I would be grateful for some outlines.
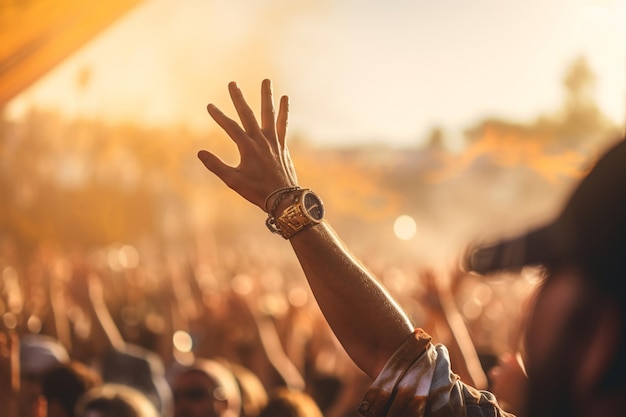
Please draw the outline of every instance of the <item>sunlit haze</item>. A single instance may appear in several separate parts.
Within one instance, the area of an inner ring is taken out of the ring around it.
[[[0,353],[0,414],[14,416],[18,397],[16,376],[32,374],[15,367],[22,353],[16,336],[30,333],[53,334],[71,351],[72,364],[97,364],[94,370],[130,372],[130,380],[151,369],[173,381],[179,364],[208,367],[195,359],[212,358],[227,372],[234,370],[251,394],[246,368],[268,389],[289,387],[318,394],[326,405],[323,415],[352,416],[371,381],[342,348],[331,329],[363,328],[367,334],[378,315],[360,315],[372,305],[375,286],[363,280],[367,267],[417,327],[434,332],[432,341],[457,348],[463,338],[494,365],[504,352],[518,352],[528,297],[539,281],[536,268],[483,279],[458,267],[472,245],[526,232],[554,219],[573,189],[606,149],[626,134],[626,0],[112,0],[98,3],[75,0],[35,0],[1,2],[0,85]],[[253,134],[253,143],[216,124],[205,110],[210,102],[238,120],[228,93],[228,82],[236,81],[259,117],[261,84],[265,78],[272,79],[276,103],[284,93],[290,96],[288,151],[280,153],[280,166],[269,167],[268,144]],[[325,223],[293,240],[297,251],[270,226],[299,195],[276,187],[287,182],[312,190],[323,200]],[[338,304],[358,313],[356,326],[327,322],[319,307],[320,293],[336,316]],[[345,283],[328,275],[341,291],[328,291],[308,271],[332,271],[337,265]],[[199,150],[209,151],[235,170],[208,168],[197,158]],[[303,256],[307,239],[332,229],[326,250],[316,244]],[[147,348],[163,360],[164,368],[144,354],[127,362],[124,351],[135,357],[135,347]],[[181,384],[174,398],[211,392]],[[394,312],[389,335],[408,323]],[[219,389],[207,405],[227,404]],[[351,296],[367,293],[365,309]],[[457,324],[466,325],[469,337],[459,338]],[[555,242],[578,235],[567,229]],[[379,311],[390,311],[393,303],[383,300]],[[467,358],[465,348],[450,358]],[[30,411],[45,403],[36,397]],[[245,415],[259,415],[258,410],[245,408]]]
[[[496,116],[524,122],[556,109],[563,100],[563,77],[568,64],[584,55],[596,77],[595,98],[602,111],[618,125],[624,125],[626,91],[626,0],[537,0],[505,2],[495,0],[385,1],[327,0],[297,2],[278,0],[261,2],[238,0],[154,0],[144,2],[10,103],[6,114],[16,117],[31,106],[57,108],[71,115],[97,116],[160,125],[185,125],[203,130],[213,125],[204,108],[209,101],[232,113],[226,86],[231,79],[239,82],[253,105],[257,106],[260,80],[273,78],[276,95],[289,94],[292,102],[291,132],[317,144],[336,145],[381,141],[396,145],[418,145],[433,127],[439,126],[454,133],[487,116]]]

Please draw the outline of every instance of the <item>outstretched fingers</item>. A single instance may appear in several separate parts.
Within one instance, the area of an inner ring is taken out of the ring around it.
[[[236,121],[232,119],[227,116],[219,109],[213,104],[209,104],[207,107],[208,112],[215,121],[228,135],[239,147],[241,141],[245,139],[247,136],[246,132],[242,129]]]
[[[214,154],[205,150],[199,151],[198,156],[207,169],[215,174],[228,186],[233,189],[246,199],[259,207],[264,208],[263,203],[267,195],[276,189],[286,185],[297,185],[295,170],[286,146],[286,137],[288,113],[288,98],[282,96],[277,116],[274,107],[271,82],[265,79],[262,84],[261,96],[261,117],[258,122],[236,83],[229,83],[229,92],[241,122],[234,121],[212,104],[207,105],[208,112],[215,121],[235,143],[239,150],[240,162],[236,167],[226,164]]]
[[[273,95],[271,82],[268,78],[262,81],[261,92],[261,118],[262,130],[265,136],[270,142],[274,148],[277,148],[276,139],[276,126],[275,111],[273,99]]]
[[[287,129],[288,125],[289,103],[289,99],[286,95],[281,97],[278,116],[276,123],[277,137],[278,144],[281,161],[290,180],[294,184],[298,183],[296,172],[286,143]]]
[[[261,130],[256,119],[254,113],[246,101],[241,90],[236,82],[230,82],[228,86],[231,98],[242,124],[244,129],[250,137],[255,138]]]
[[[282,96],[280,101],[278,117],[276,123],[277,136],[280,147],[284,149],[285,148],[288,123],[289,107],[289,100],[288,96]]]
[[[205,150],[200,150],[197,155],[200,160],[208,170],[212,172],[226,184],[232,188],[233,184],[232,183],[233,173],[237,170],[230,166],[225,163],[218,157],[212,153]]]

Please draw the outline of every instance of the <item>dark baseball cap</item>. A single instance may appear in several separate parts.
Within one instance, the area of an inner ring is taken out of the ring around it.
[[[464,260],[464,270],[481,274],[519,270],[523,267],[535,265],[552,265],[570,263],[581,267],[595,276],[616,276],[615,272],[622,271],[626,262],[626,138],[623,138],[610,146],[576,187],[562,210],[556,219],[521,236],[492,243],[475,245],[469,249]],[[620,279],[620,284],[623,288],[626,279]]]

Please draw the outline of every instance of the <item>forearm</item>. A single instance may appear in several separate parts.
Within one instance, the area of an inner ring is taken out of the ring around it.
[[[289,106],[287,96],[281,97],[278,114],[275,114],[271,84],[269,80],[264,80],[261,87],[261,115],[259,124],[236,83],[229,83],[229,91],[238,115],[241,121],[241,125],[211,104],[207,107],[210,114],[237,145],[240,155],[240,163],[236,166],[228,166],[217,155],[205,150],[199,151],[198,156],[205,166],[241,196],[271,215],[267,223],[289,238],[321,309],[337,337],[356,364],[374,379],[389,357],[407,336],[411,334],[413,327],[404,313],[375,279],[349,252],[330,227],[325,222],[300,229],[289,230],[292,226],[288,219],[278,218],[288,206],[297,202],[291,196],[307,201],[298,183],[296,172],[286,145],[286,134]],[[315,220],[320,220],[323,213],[320,200],[309,208],[319,216]],[[287,214],[296,215],[295,205]],[[300,216],[305,209],[300,205]]]
[[[96,333],[97,340],[106,342],[97,347],[104,350],[111,348],[122,350],[125,348],[125,342],[111,315],[104,298],[102,285],[97,277],[94,276],[86,278],[89,280],[89,295],[91,314],[93,318],[93,328]]]
[[[324,223],[309,227],[292,237],[290,241],[318,303],[325,317],[335,334],[354,362],[372,378],[376,377],[389,357],[413,330],[413,326],[404,312],[373,276],[348,250],[328,224]]]

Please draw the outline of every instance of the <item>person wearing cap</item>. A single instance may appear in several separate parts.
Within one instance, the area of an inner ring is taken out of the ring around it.
[[[300,186],[286,143],[289,104],[287,96],[281,97],[277,114],[274,107],[271,81],[263,80],[261,87],[261,113],[258,121],[236,83],[228,84],[230,95],[241,123],[229,117],[212,104],[207,105],[209,114],[237,145],[240,155],[239,165],[232,167],[211,152],[202,149],[197,155],[205,167],[241,196],[267,213],[266,226],[290,242],[319,305],[334,332],[352,359],[373,381],[358,409],[365,416],[507,416],[491,393],[477,390],[460,381],[452,371],[446,347],[433,342],[427,333],[414,327],[406,314],[374,276],[349,250],[325,219],[322,200],[312,191]],[[599,162],[580,187],[558,220],[522,238],[470,250],[466,263],[467,270],[485,274],[532,264],[545,265],[545,282],[537,297],[526,334],[529,382],[527,403],[523,414],[531,416],[614,416],[626,414],[625,336],[624,290],[626,283],[619,272],[620,258],[626,259],[626,159],[626,143],[622,141]]]
[[[42,378],[46,373],[59,366],[65,365],[70,363],[70,357],[68,352],[59,340],[49,335],[37,334],[27,334],[20,338],[20,348],[19,352],[20,358],[20,390],[18,394],[18,408],[20,417],[31,417],[40,415],[45,407],[45,402],[42,401]]]
[[[113,383],[104,383],[104,384],[91,388],[80,397],[75,407],[75,413],[76,417],[160,417],[162,416],[151,401],[139,390],[128,385]]]
[[[217,360],[201,358],[195,358],[192,364],[186,365],[175,362],[170,370],[169,378],[174,397],[175,412],[174,417],[237,417],[241,416],[242,395],[234,373],[225,365]]]

